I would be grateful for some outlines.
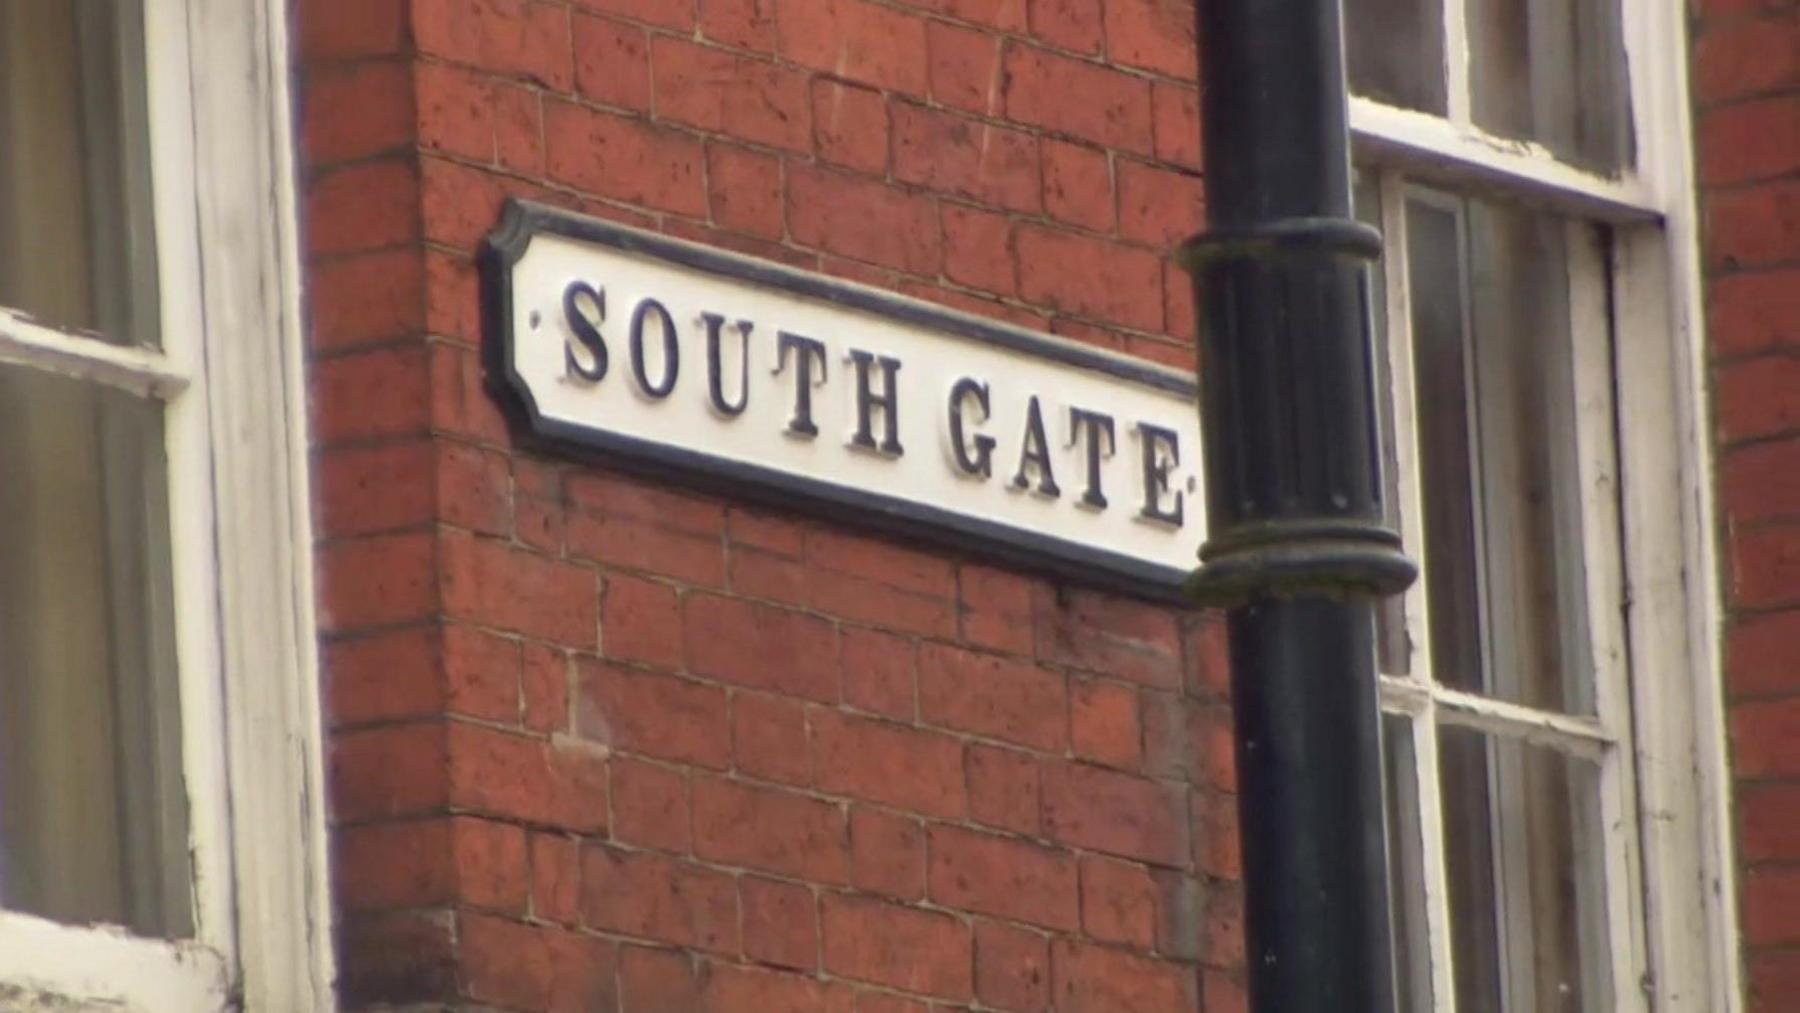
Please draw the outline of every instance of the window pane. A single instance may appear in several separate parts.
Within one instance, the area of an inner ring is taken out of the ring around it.
[[[1426,550],[1425,568],[1435,675],[1450,686],[1536,707],[1591,715],[1594,705],[1591,667],[1583,647],[1587,640],[1579,490],[1572,435],[1574,423],[1565,221],[1501,204],[1425,197],[1409,201],[1409,255]]]
[[[108,389],[12,367],[0,367],[0,515],[0,680],[0,906],[71,923],[115,923],[145,935],[184,936],[192,932],[185,804],[180,771],[179,713],[174,679],[162,406]]]
[[[1604,848],[1599,831],[1598,780],[1595,766],[1549,749],[1452,726],[1440,726],[1439,750],[1456,999],[1458,1011],[1602,1011],[1611,1009],[1612,982],[1606,946]]]
[[[1430,975],[1431,956],[1426,919],[1422,851],[1423,845],[1415,748],[1411,721],[1403,716],[1384,714],[1382,726],[1389,867],[1390,908],[1394,935],[1397,1009],[1402,1013],[1423,1013],[1433,1008]]]
[[[52,325],[99,333],[115,344],[155,345],[158,313],[147,148],[141,5],[110,0],[0,0],[0,306],[22,311]]]
[[[1402,530],[1398,504],[1397,461],[1395,450],[1395,424],[1387,330],[1386,274],[1385,261],[1389,250],[1397,249],[1395,238],[1384,236],[1384,256],[1369,264],[1365,291],[1370,327],[1374,383],[1371,403],[1376,405],[1381,454],[1377,464],[1380,472],[1384,522],[1395,532]],[[1399,594],[1383,598],[1377,606],[1377,665],[1380,673],[1403,677],[1411,674],[1410,642],[1405,623],[1405,601]],[[1377,170],[1360,167],[1353,172],[1353,202],[1357,220],[1378,229],[1382,226],[1380,176]]]
[[[1615,172],[1632,160],[1633,146],[1619,0],[1469,0],[1468,16],[1471,102],[1476,125],[1503,136],[1539,142],[1563,160],[1598,171]]]
[[[1347,75],[1354,94],[1395,106],[1442,115],[1446,112],[1446,79],[1443,44],[1443,0],[1345,0],[1344,8]]]

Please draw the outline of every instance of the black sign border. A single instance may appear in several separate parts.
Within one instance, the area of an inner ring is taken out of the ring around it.
[[[936,330],[1179,395],[1197,405],[1197,383],[1170,371],[929,303],[724,250],[691,243],[531,201],[509,197],[499,226],[485,238],[480,257],[486,384],[504,406],[516,441],[523,447],[600,465],[620,465],[635,473],[887,535],[921,539],[978,557],[1090,586],[1163,601],[1186,602],[1181,590],[1190,569],[1159,566],[1087,545],[914,502],[543,416],[525,382],[512,367],[513,327],[511,272],[537,235],[551,235],[604,246],[766,288],[783,291]]]

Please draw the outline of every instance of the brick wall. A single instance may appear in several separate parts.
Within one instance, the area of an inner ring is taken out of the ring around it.
[[[1192,365],[1189,292],[1164,255],[1201,215],[1190,0],[300,0],[312,379],[334,842],[345,1005],[424,1003],[514,1010],[916,1013],[959,1010],[1174,1013],[1242,1010],[1235,807],[1220,630],[1215,618],[1156,607],[521,451],[482,383],[473,253],[509,193],[800,265],[1170,363]]]
[[[1800,1007],[1800,4],[1790,0],[1694,0],[1694,88],[1717,435],[1719,503],[1729,570],[1725,581],[1729,621],[1727,671],[1737,810],[1743,929],[1751,1009],[1768,1013]]]

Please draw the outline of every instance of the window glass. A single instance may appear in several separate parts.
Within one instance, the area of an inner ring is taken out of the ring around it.
[[[1446,112],[1446,78],[1443,43],[1443,0],[1346,0],[1343,6],[1348,79],[1353,93],[1390,105],[1441,115]]]
[[[1592,764],[1548,749],[1459,727],[1440,728],[1439,753],[1456,1002],[1458,1011],[1603,1011],[1612,1009],[1605,944],[1604,848],[1598,825],[1598,772]]]
[[[23,312],[53,326],[94,332],[117,344],[156,345],[157,306],[143,63],[142,19],[140,5],[109,0],[0,0],[0,306]]]
[[[1423,195],[1408,203],[1415,380],[1418,411],[1433,667],[1437,678],[1449,686],[1535,707],[1593,714],[1592,674],[1586,659],[1585,597],[1578,483],[1572,447],[1573,418],[1567,258],[1564,220],[1497,203]]]
[[[1421,822],[1415,744],[1410,720],[1390,714],[1383,715],[1382,729],[1389,870],[1390,907],[1394,945],[1397,1008],[1402,1013],[1423,1013],[1433,1009],[1429,962],[1431,957],[1426,916],[1423,857],[1424,840]]]
[[[1619,0],[1467,0],[1470,93],[1475,124],[1500,136],[1539,142],[1561,159],[1595,170],[1615,173],[1632,159],[1633,151]]]
[[[194,932],[176,680],[163,405],[99,385],[14,365],[0,369],[0,656],[0,907],[65,922],[119,924],[146,936],[185,937]],[[93,331],[118,344],[154,345],[156,301],[143,137],[142,30],[136,5],[105,0],[0,0],[0,305],[52,325]]]

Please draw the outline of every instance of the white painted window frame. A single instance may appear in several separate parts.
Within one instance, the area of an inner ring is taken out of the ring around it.
[[[196,937],[178,942],[133,937],[117,929],[60,925],[24,914],[0,912],[0,997],[19,1005],[51,999],[173,1013],[228,1009],[299,1011],[332,1009],[332,967],[312,569],[287,13],[283,0],[144,0],[151,157],[161,311],[161,350],[110,345],[59,331],[0,308],[0,360],[157,398],[166,404],[170,532],[183,734],[183,769],[190,807]]]
[[[1608,932],[1618,1010],[1743,1010],[1737,939],[1721,657],[1721,602],[1714,542],[1702,295],[1688,84],[1688,47],[1682,0],[1621,0],[1635,139],[1635,164],[1613,179],[1560,163],[1540,145],[1487,135],[1471,122],[1463,0],[1444,0],[1448,114],[1439,118],[1353,96],[1350,119],[1359,163],[1379,175],[1384,228],[1392,250],[1404,243],[1404,199],[1411,181],[1458,192],[1505,194],[1613,228],[1612,263],[1579,254],[1578,226],[1571,226],[1571,315],[1590,329],[1606,316],[1609,284],[1617,357],[1600,348],[1575,348],[1578,460],[1589,595],[1590,647],[1596,672],[1597,719],[1560,716],[1444,688],[1431,683],[1422,585],[1403,599],[1411,651],[1405,677],[1382,676],[1383,710],[1411,722],[1418,822],[1426,839],[1422,860],[1433,1006],[1439,1012],[1454,1010],[1436,721],[1492,729],[1601,762],[1607,881],[1635,885],[1628,891],[1608,890]],[[1413,551],[1421,551],[1406,258],[1391,255],[1384,273],[1402,534]]]

